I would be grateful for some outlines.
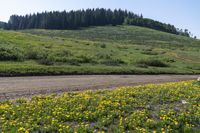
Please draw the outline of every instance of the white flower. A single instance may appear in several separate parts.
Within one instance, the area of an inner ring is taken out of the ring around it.
[[[200,77],[196,80],[199,82],[200,82]]]
[[[181,100],[182,104],[187,104],[188,102],[184,100]]]

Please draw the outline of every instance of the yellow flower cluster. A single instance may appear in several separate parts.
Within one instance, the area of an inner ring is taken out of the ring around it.
[[[174,132],[200,132],[200,85],[194,81],[186,81],[188,82],[171,83],[156,85],[150,85],[131,87],[123,87],[115,90],[111,90],[89,91],[65,93],[61,95],[47,95],[35,96],[30,99],[20,99],[0,102],[0,132],[16,132],[20,133],[39,132],[81,133],[86,132],[97,132],[101,133],[108,132],[139,132],[144,133],[149,132],[156,133],[163,132],[161,133]]]

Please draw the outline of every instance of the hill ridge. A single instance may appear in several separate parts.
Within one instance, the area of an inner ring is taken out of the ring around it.
[[[114,10],[101,8],[97,8],[95,9],[77,10],[73,11],[73,10],[68,12],[64,11],[61,12],[57,11],[45,12],[28,15],[21,16],[17,15],[12,15],[9,20],[7,24],[4,28],[7,29],[19,30],[20,29],[57,29],[61,30],[68,29],[77,29],[81,27],[97,26],[114,25],[112,26],[118,25],[122,25],[122,24],[139,26],[146,27],[157,30],[180,35],[189,37],[191,36],[190,32],[186,29],[184,30],[176,28],[174,25],[164,23],[151,19],[142,17],[144,16],[142,15],[138,15],[132,12],[126,10],[116,9]]]

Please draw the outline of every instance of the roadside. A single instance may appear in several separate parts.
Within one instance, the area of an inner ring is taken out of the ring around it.
[[[72,76],[47,76],[25,77],[1,77],[0,80],[0,100],[10,99],[18,97],[28,96],[40,94],[45,94],[56,93],[56,94],[64,92],[75,91],[91,90],[104,89],[114,89],[118,87],[125,86],[129,86],[142,85],[151,83],[156,84],[168,82],[175,82],[189,80],[193,80],[197,79],[200,75],[76,75]]]

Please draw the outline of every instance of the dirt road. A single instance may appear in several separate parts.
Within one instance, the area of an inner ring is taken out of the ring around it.
[[[0,100],[24,96],[28,96],[38,94],[55,93],[59,93],[69,91],[79,91],[89,89],[97,89],[114,88],[122,86],[139,85],[141,85],[150,83],[154,83],[173,82],[186,80],[197,79],[200,75],[82,75],[77,76],[79,75],[75,76],[54,76],[32,77],[4,77],[0,78]]]

